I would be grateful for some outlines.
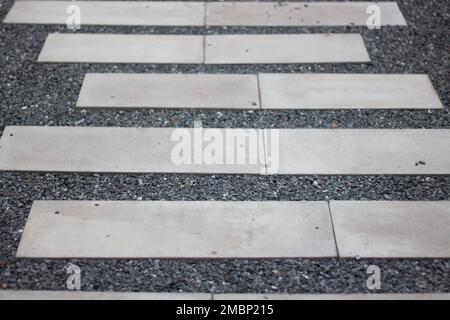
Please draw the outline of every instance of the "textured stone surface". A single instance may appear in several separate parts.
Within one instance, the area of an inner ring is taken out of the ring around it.
[[[170,108],[187,109],[191,108],[210,109],[259,109],[259,96],[257,79],[256,75],[230,75],[222,74],[218,75],[208,74],[119,74],[109,73],[107,74],[87,74],[84,80],[77,103],[77,107],[84,108],[92,107],[97,108]]]
[[[402,258],[450,258],[450,201],[434,202],[397,202],[393,201],[385,202],[378,202],[332,201],[330,205],[335,231],[338,250],[341,257]]]
[[[43,291],[37,290],[33,291],[25,290],[0,290],[0,300],[211,300],[211,294],[205,293],[168,293],[146,292],[106,292],[84,291]]]
[[[277,63],[281,64],[298,63],[319,63],[370,62],[370,58],[364,45],[364,42],[359,34],[293,34],[259,35],[250,34],[248,35],[214,35],[206,36],[205,45],[205,63],[210,64],[262,64]]]
[[[336,256],[335,245],[327,202],[216,202],[212,201],[200,202],[121,202],[39,201],[34,203],[17,253],[17,257],[48,258],[224,258],[331,257]]]
[[[194,119],[201,119],[206,127],[259,128],[450,128],[449,97],[448,47],[447,14],[448,0],[399,0],[399,5],[408,22],[408,27],[385,27],[380,30],[369,30],[364,27],[268,27],[246,28],[241,27],[209,28],[207,34],[349,32],[362,34],[372,57],[372,64],[206,65],[88,64],[35,64],[48,32],[68,32],[65,26],[0,24],[0,64],[3,68],[0,74],[0,124],[1,131],[6,125],[164,127],[192,127]],[[33,200],[131,200],[135,199],[156,200],[323,200],[330,199],[353,200],[450,200],[450,176],[259,176],[237,175],[217,176],[153,174],[92,174],[0,172],[0,243],[0,284],[11,289],[66,290],[66,264],[72,261],[83,269],[82,290],[121,291],[264,293],[354,293],[369,292],[366,286],[368,264],[377,264],[382,270],[382,292],[412,293],[450,292],[450,259],[240,259],[207,261],[122,259],[72,260],[15,259],[15,253]],[[152,73],[255,73],[259,72],[280,73],[306,72],[347,73],[428,73],[445,106],[444,110],[279,110],[275,111],[141,110],[130,111],[114,110],[79,110],[74,108],[84,76],[94,72]],[[116,27],[84,26],[83,32],[100,33],[204,34],[204,28],[156,27]],[[1,0],[0,17],[4,17],[12,4],[13,0]]]
[[[11,8],[3,23],[51,24],[66,24],[73,11],[69,10],[71,5],[76,5],[80,11],[80,25],[121,25],[125,26],[129,25],[172,26],[202,26],[204,22],[204,3],[198,2],[183,2],[165,1],[161,2],[141,1],[76,1],[76,3],[69,1],[19,1]]]
[[[215,294],[212,300],[450,300],[450,294],[441,293],[429,294],[423,293],[425,294],[344,294],[339,295],[335,294]]]
[[[450,174],[450,130],[392,130],[358,129],[280,129],[279,134],[279,174],[307,174],[330,175],[365,175],[380,174],[384,175],[395,174],[399,175],[406,174],[412,175],[417,174]],[[276,154],[276,150],[271,152]]]
[[[265,172],[264,164],[265,162],[262,143],[256,148],[249,148],[250,142],[246,137],[252,136],[259,140],[258,130],[253,129],[241,130],[228,130],[236,139],[227,139],[227,133],[221,128],[219,132],[223,138],[223,150],[227,145],[227,141],[234,144],[234,148],[230,148],[235,154],[235,161],[228,162],[226,151],[215,163],[215,158],[209,159],[206,147],[209,143],[195,142],[198,140],[193,129],[155,128],[136,128],[46,127],[7,127],[0,141],[0,170],[15,171],[83,172],[104,172],[143,173],[147,172],[162,173],[238,173],[257,174]],[[240,149],[239,141],[248,141],[243,144],[245,153],[241,153],[242,157],[238,163],[237,153]],[[202,138],[202,130],[198,129],[198,137]]]
[[[342,26],[355,25],[366,26],[369,15],[366,10],[373,4],[377,4],[380,9],[380,25],[406,25],[406,22],[396,2],[349,2],[345,3],[333,2],[281,2],[277,3],[263,2],[258,3],[252,2],[218,2],[207,4],[206,25],[265,26]]]
[[[151,35],[129,34],[72,34],[68,33],[64,34],[53,33],[48,35],[43,48],[38,59],[39,62],[70,62],[74,63],[78,62],[115,63],[203,63],[203,36],[175,35]]]

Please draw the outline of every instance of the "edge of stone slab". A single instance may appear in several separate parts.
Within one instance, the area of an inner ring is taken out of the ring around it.
[[[390,294],[386,293],[382,294],[254,294],[250,293],[244,294],[222,294],[200,293],[183,293],[151,292],[107,292],[85,291],[70,291],[26,290],[0,290],[0,300],[220,300],[320,300],[437,300],[446,301],[450,300],[450,293],[423,293],[401,294]]]

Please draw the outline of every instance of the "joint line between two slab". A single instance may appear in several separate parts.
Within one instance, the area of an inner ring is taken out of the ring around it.
[[[207,8],[207,4],[205,1],[203,4],[203,36],[202,43],[203,49],[202,64],[205,65],[206,61],[206,18]]]
[[[256,73],[257,89],[258,96],[259,102],[259,109],[261,112],[262,108],[263,110],[262,105],[261,90],[260,81],[259,77],[260,73]]]
[[[331,202],[329,199],[327,202],[330,219],[333,235],[335,246],[337,257],[338,258],[340,258],[340,256],[338,244],[336,236],[336,232],[333,220],[331,206]]]
[[[259,130],[262,130],[263,147],[264,153],[264,170],[265,174],[263,175],[268,175],[268,163],[267,159],[266,140],[266,134],[265,136],[266,129],[262,128],[263,129],[260,128]],[[259,106],[259,111],[262,111],[262,101],[261,94],[259,77],[259,73],[256,73],[256,79],[257,85],[256,89],[258,94]]]

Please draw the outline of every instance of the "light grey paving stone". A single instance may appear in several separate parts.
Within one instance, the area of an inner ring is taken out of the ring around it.
[[[210,64],[264,64],[277,63],[281,64],[294,63],[322,63],[369,62],[370,58],[360,34],[288,34],[266,35],[249,34],[247,35],[207,35],[205,41],[205,63]]]
[[[54,33],[48,35],[43,48],[38,59],[39,62],[60,62],[75,63],[79,62],[102,63],[203,63],[203,36],[187,35],[153,35],[131,34],[65,34]]]
[[[211,294],[207,293],[168,293],[146,292],[105,292],[83,291],[55,291],[33,290],[34,291],[26,290],[0,290],[0,300],[211,300]]]
[[[213,300],[450,300],[450,294],[444,293],[426,293],[422,294],[213,294]]]
[[[206,174],[235,173],[259,174],[265,172],[264,145],[251,145],[251,141],[260,144],[253,139],[259,139],[258,129],[209,129],[204,131],[202,128],[196,129],[194,137],[194,128],[154,128],[74,127],[41,127],[27,126],[21,127],[7,126],[0,141],[0,170],[9,171],[68,172],[79,172],[144,173],[148,172],[161,173],[202,173]],[[223,144],[217,139],[217,143],[223,147],[223,156],[217,151],[217,157],[207,157],[215,150],[208,148],[215,141],[205,142],[208,137],[219,137],[223,137]],[[234,152],[232,162],[227,158],[233,152],[225,152],[227,146]],[[245,153],[240,152],[242,146]],[[201,139],[203,135],[204,140],[203,145]]]
[[[279,154],[279,164],[277,174],[335,175],[428,175],[439,174],[446,175],[450,174],[450,129],[432,129],[428,130],[420,129],[279,129],[279,150],[273,149],[272,153]]]
[[[17,253],[17,257],[76,258],[233,258],[330,257],[336,256],[335,246],[328,206],[327,202],[228,202],[206,201],[202,202],[132,201],[36,201],[33,205]]]
[[[367,21],[370,16],[367,12],[368,7],[375,4],[380,8],[381,25],[406,25],[406,22],[396,2],[319,2],[315,3],[309,2],[289,2],[285,3],[253,2],[213,2],[207,4],[206,24],[213,26],[223,25],[236,26],[343,26],[350,25],[367,26]]]
[[[15,3],[4,20],[4,23],[54,24],[66,24],[71,11],[67,12],[70,5],[75,5],[79,7],[81,15],[81,25],[119,25],[186,26],[202,26],[204,23],[204,15],[205,7],[204,3],[198,2],[185,2],[165,1],[161,2],[141,1],[28,1],[20,1]]]
[[[450,201],[336,201],[332,201],[330,205],[339,253],[341,257],[400,258],[450,258]]]
[[[259,85],[263,109],[353,109],[357,108],[366,109],[427,109],[444,108],[428,76],[424,75],[378,74],[259,74]]]
[[[257,75],[205,74],[123,74],[113,73],[111,74],[87,74],[84,80],[76,107],[86,108],[91,107],[134,108],[177,108],[232,109],[259,109],[259,99]]]
[[[408,175],[450,174],[450,130],[446,129],[281,129],[264,130],[254,129],[198,129],[194,135],[194,129],[156,128],[30,127],[6,127],[0,142],[0,170],[11,171],[87,172],[176,173],[288,174],[351,175],[387,174]],[[268,132],[263,147],[262,131]],[[212,151],[223,150],[223,155]]]

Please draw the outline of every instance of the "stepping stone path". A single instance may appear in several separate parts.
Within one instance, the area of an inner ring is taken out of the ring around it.
[[[227,202],[211,201],[198,202],[122,201],[97,202],[85,201],[35,201],[17,253],[17,257],[40,258],[71,258],[75,257],[98,258],[215,258],[330,257],[336,256],[336,251],[327,202],[243,202],[231,201]]]
[[[444,107],[427,75],[391,74],[258,74],[262,109],[398,109],[439,109]]]
[[[298,258],[306,257],[429,258],[450,258],[450,203],[446,201],[372,201],[230,202],[208,201],[193,202],[135,201],[34,201],[17,253],[18,258]],[[7,171],[237,174],[409,175],[450,175],[450,130],[374,129],[335,130],[327,129],[212,129],[224,136],[230,131],[242,143],[250,134],[262,138],[262,147],[258,150],[243,142],[240,146],[247,150],[245,164],[197,163],[185,164],[173,164],[174,132],[182,128],[107,128],[10,126],[5,129],[0,141],[0,170]],[[78,108],[276,109],[443,109],[442,104],[427,75],[317,74],[126,74],[86,74],[77,104]],[[360,34],[281,34],[171,35],[54,33],[48,35],[37,62],[62,63],[266,64],[301,63],[363,63],[371,61]],[[368,8],[373,2],[244,3],[76,1],[83,14],[81,23],[94,25],[207,26],[327,26],[366,25]],[[17,1],[3,23],[66,24],[68,1]],[[380,2],[382,25],[405,26],[406,22],[396,2]],[[90,298],[145,299],[168,298],[166,294],[92,293]],[[277,299],[277,296],[244,296],[198,294],[194,296],[178,295],[182,299]],[[34,299],[35,292],[0,291],[0,299],[16,298]],[[47,298],[80,298],[84,293],[76,294],[49,292]],[[404,299],[442,299],[447,295],[403,295]],[[279,133],[279,144],[269,145],[268,137]],[[197,130],[185,128],[183,132],[195,138]],[[262,162],[248,164],[250,158],[262,158]],[[356,299],[371,299],[375,296],[355,295]],[[282,299],[302,299],[302,295],[288,296]],[[343,300],[349,296],[327,296]],[[274,164],[278,167],[272,172],[269,167]]]

